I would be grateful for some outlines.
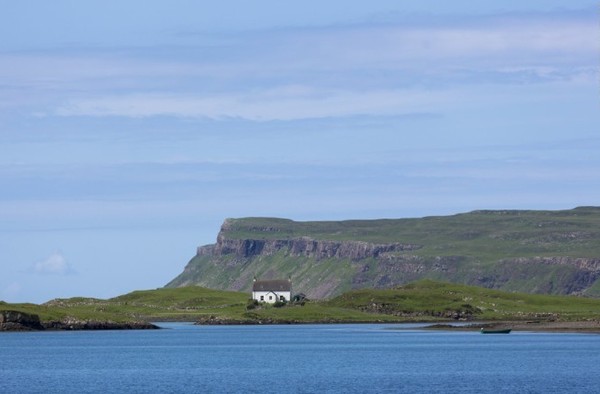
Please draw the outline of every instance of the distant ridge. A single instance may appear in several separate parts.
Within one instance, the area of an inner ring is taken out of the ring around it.
[[[535,293],[600,296],[600,207],[590,206],[558,211],[512,210],[481,210],[449,216],[435,216],[416,219],[391,219],[301,222],[277,218],[246,218],[225,220],[214,244],[200,247],[181,274],[165,286],[176,287],[194,284],[216,289],[249,291],[254,275],[266,279],[293,276],[295,289],[313,298],[329,298],[353,289],[371,288],[378,289],[391,288],[424,278],[512,291]]]

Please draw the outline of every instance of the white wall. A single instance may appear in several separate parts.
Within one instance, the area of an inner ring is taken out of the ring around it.
[[[268,291],[253,291],[252,296],[253,299],[259,301],[259,302],[274,303],[280,299],[280,296],[283,296],[288,303],[291,299],[291,292],[285,291],[276,292]],[[265,298],[261,301],[261,296]]]

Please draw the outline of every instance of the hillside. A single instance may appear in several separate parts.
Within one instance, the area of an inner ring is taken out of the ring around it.
[[[562,326],[565,330],[599,330],[600,299],[505,292],[478,287],[423,280],[392,289],[365,289],[348,292],[327,301],[312,301],[278,307],[270,305],[256,305],[248,303],[248,293],[212,290],[195,286],[178,288],[137,291],[107,300],[87,298],[56,299],[41,305],[0,303],[0,330],[47,329],[107,329],[156,328],[145,322],[154,321],[193,321],[202,324],[328,323],[387,322],[427,321],[436,322],[461,320],[466,321],[506,321],[526,323],[523,329],[546,329],[549,322],[567,324]],[[14,327],[18,323],[25,327]]]
[[[353,289],[387,289],[425,278],[513,291],[550,294],[600,295],[600,207],[581,207],[570,210],[558,211],[520,211],[516,210],[478,211],[450,216],[428,217],[417,219],[398,219],[302,222],[272,218],[226,219],[218,235],[216,244],[201,247],[179,276],[168,283],[166,287],[197,285],[210,288],[243,291],[249,291],[254,276],[267,279],[293,277],[295,291],[302,292],[314,299],[330,298]]]
[[[180,288],[137,291],[110,299],[101,299],[77,297],[66,299],[56,299],[40,305],[34,304],[11,304],[0,301],[0,331],[47,330],[92,330],[115,329],[145,329],[157,327],[147,322],[170,321],[198,322],[200,324],[252,324],[275,323],[310,323],[395,322],[407,321],[407,317],[382,314],[315,302],[310,302],[278,308],[269,305],[248,307],[248,293],[215,290],[194,286]]]
[[[325,305],[374,313],[410,317],[437,317],[470,320],[501,320],[516,321],[526,319],[572,321],[597,320],[600,314],[600,300],[595,298],[533,294],[513,292],[507,292],[479,287],[426,280],[421,280],[394,289],[376,290],[365,289],[348,292],[324,303]]]
[[[12,319],[15,322],[34,316],[38,319],[35,329],[98,329],[153,328],[145,326],[150,321],[194,321],[200,316],[216,314],[225,318],[237,318],[245,310],[247,295],[243,293],[214,290],[197,287],[187,287],[174,289],[164,289],[137,291],[110,299],[102,299],[78,297],[65,299],[55,299],[40,305],[34,304],[11,304],[0,302],[0,331],[4,330],[3,325]]]

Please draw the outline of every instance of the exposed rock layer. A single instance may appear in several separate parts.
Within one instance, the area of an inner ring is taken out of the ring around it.
[[[0,331],[21,331],[44,330],[112,330],[135,329],[157,329],[158,327],[150,323],[144,322],[120,322],[104,321],[82,320],[71,318],[65,318],[61,320],[40,321],[39,315],[25,313],[19,311],[5,310],[0,312]]]
[[[255,218],[229,219],[224,222],[215,244],[201,247],[179,276],[170,282],[167,287],[198,285],[210,288],[249,291],[254,275],[264,279],[293,277],[295,291],[302,292],[314,299],[327,298],[351,289],[366,288],[391,288],[416,280],[427,278],[507,290],[536,293],[588,295],[599,296],[600,292],[600,253],[600,208],[586,207],[565,211],[478,211],[460,215],[409,220],[394,220],[302,223],[283,219]],[[373,239],[395,242],[367,242]]]
[[[0,312],[0,331],[20,331],[39,330],[44,329],[40,321],[39,316],[18,311],[6,310]]]
[[[372,257],[376,258],[385,253],[407,251],[419,249],[422,245],[396,243],[384,244],[377,244],[359,241],[338,241],[316,240],[306,237],[295,239],[276,240],[254,239],[228,239],[220,232],[216,245],[210,245],[198,248],[197,254],[201,256],[208,255],[216,256],[231,255],[241,258],[248,258],[260,255],[272,255],[280,251],[284,250],[289,257],[307,257],[316,259],[339,258],[349,259],[354,261]]]
[[[158,329],[159,327],[153,324],[145,322],[119,322],[105,321],[83,320],[73,319],[67,318],[67,319],[44,322],[43,325],[44,329],[51,330],[117,330]]]

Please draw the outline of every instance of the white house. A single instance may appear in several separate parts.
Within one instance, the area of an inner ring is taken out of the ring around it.
[[[278,301],[287,302],[291,300],[292,292],[292,282],[290,277],[288,280],[258,280],[254,279],[252,294],[252,299],[253,299],[259,302],[274,303]]]

